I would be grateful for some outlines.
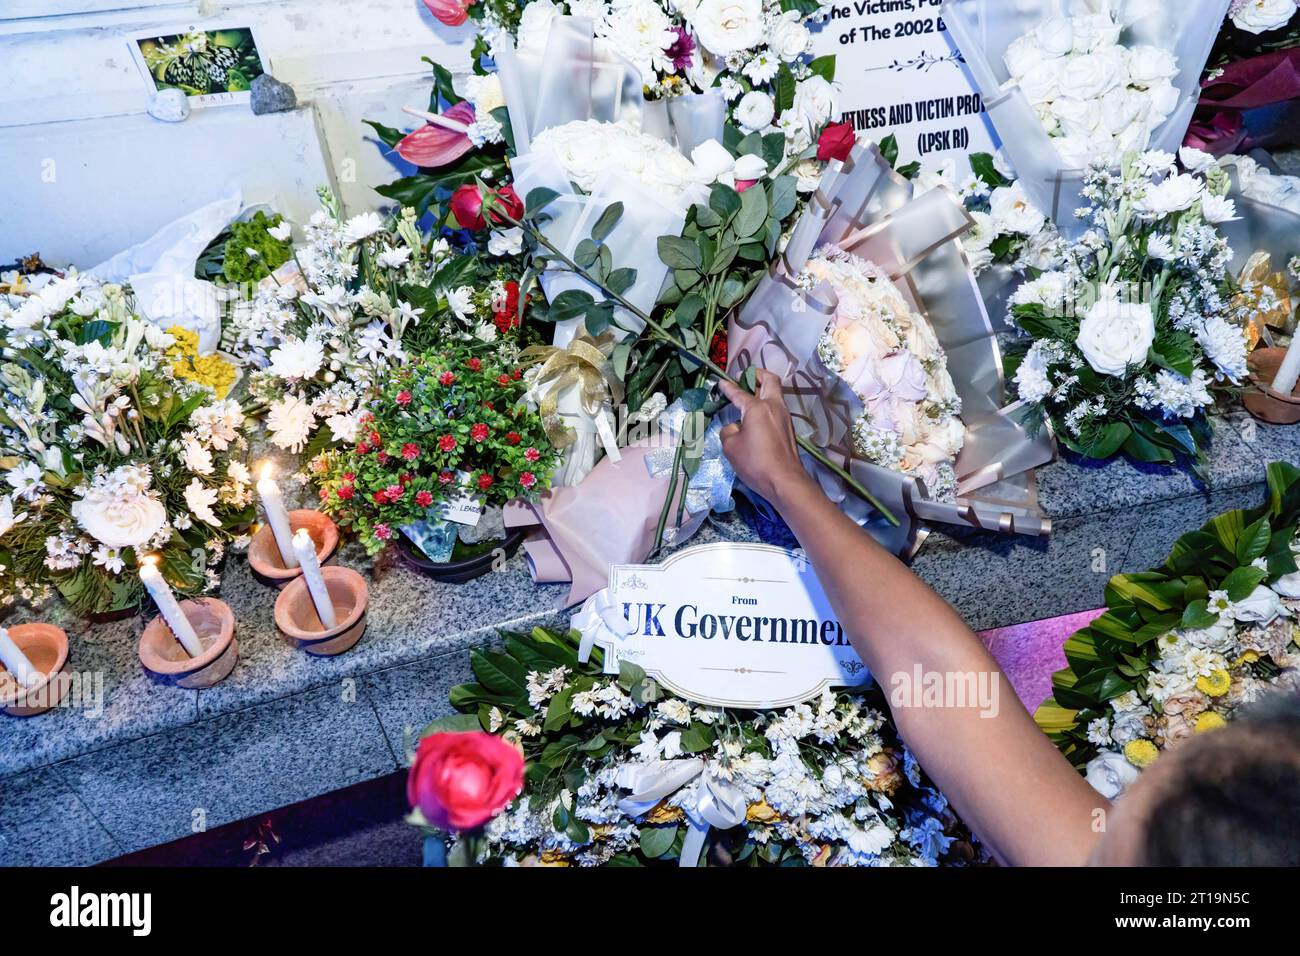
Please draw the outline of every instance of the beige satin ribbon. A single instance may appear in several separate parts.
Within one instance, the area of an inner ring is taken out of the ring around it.
[[[564,421],[558,410],[559,396],[571,386],[578,385],[582,409],[593,418],[602,413],[607,403],[617,404],[623,400],[623,386],[610,364],[610,357],[616,344],[614,333],[608,331],[596,338],[583,334],[578,336],[565,348],[554,346],[530,346],[520,354],[523,366],[541,365],[536,385],[546,389],[539,409],[548,438],[556,449],[566,448],[576,440],[576,431]]]

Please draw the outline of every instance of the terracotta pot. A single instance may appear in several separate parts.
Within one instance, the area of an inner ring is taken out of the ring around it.
[[[360,640],[366,628],[366,615],[368,604],[368,589],[364,578],[357,572],[341,566],[322,567],[322,574],[334,606],[338,626],[328,629],[324,627],[317,612],[305,580],[299,577],[286,586],[276,601],[274,615],[277,626],[293,645],[310,654],[321,656],[337,655],[350,649]]]
[[[301,576],[301,569],[286,567],[269,524],[264,524],[253,537],[248,547],[248,562],[255,575],[264,581],[281,588]],[[318,562],[323,566],[333,558],[340,542],[337,525],[328,516],[317,510],[301,509],[289,512],[290,531],[295,533],[300,528],[306,529],[316,545]]]
[[[1248,364],[1250,371],[1250,384],[1242,393],[1242,403],[1254,417],[1271,424],[1292,424],[1300,422],[1300,393],[1294,391],[1288,396],[1274,390],[1271,386],[1287,350],[1280,348],[1259,348],[1248,355]]]
[[[26,717],[41,714],[56,706],[66,694],[70,682],[66,678],[69,643],[67,635],[60,627],[42,623],[16,625],[8,630],[11,639],[28,658],[34,668],[46,675],[36,685],[25,689],[8,677],[0,686],[0,709],[11,716]]]
[[[507,559],[514,555],[526,537],[524,529],[515,529],[508,532],[506,537],[494,543],[494,548],[465,560],[440,563],[432,561],[413,543],[403,534],[399,534],[391,545],[405,564],[420,571],[432,578],[449,583],[463,583],[483,575],[492,569],[498,548],[503,550]]]
[[[210,687],[227,677],[236,665],[238,658],[238,644],[234,637],[235,617],[226,602],[213,598],[182,600],[179,605],[194,629],[204,647],[203,654],[191,658],[160,614],[145,627],[138,645],[139,659],[150,675],[162,682],[192,689]]]

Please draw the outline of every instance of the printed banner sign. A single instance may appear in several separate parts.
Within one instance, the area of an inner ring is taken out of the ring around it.
[[[936,170],[950,159],[958,159],[958,174],[967,171],[960,159],[972,152],[993,152],[997,145],[980,96],[967,74],[962,56],[947,32],[942,15],[942,0],[832,0],[831,15],[813,32],[813,56],[834,55],[844,118],[878,141],[892,132],[898,140],[900,166],[918,160],[926,170]]]
[[[846,637],[812,568],[803,554],[767,545],[740,543],[715,543],[682,550],[659,565],[622,565],[611,568],[609,596],[634,628],[629,637],[596,641],[616,648],[618,658],[637,664],[671,691],[692,701],[719,706],[759,709],[789,706],[819,695],[824,688],[867,684],[870,676]]]

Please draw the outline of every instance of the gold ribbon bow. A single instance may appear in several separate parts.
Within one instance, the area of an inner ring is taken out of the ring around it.
[[[525,366],[542,365],[535,383],[540,394],[545,388],[539,409],[548,438],[556,449],[568,448],[576,439],[576,431],[565,423],[558,410],[558,397],[571,386],[578,385],[582,410],[593,418],[602,412],[607,402],[618,403],[623,399],[623,384],[614,372],[609,359],[617,343],[613,332],[608,331],[595,338],[585,333],[576,337],[565,349],[555,346],[529,346],[520,355]]]
[[[1285,273],[1273,270],[1269,252],[1257,251],[1248,259],[1238,278],[1238,284],[1242,290],[1234,299],[1232,304],[1235,308],[1249,313],[1246,328],[1249,349],[1254,349],[1263,335],[1266,326],[1285,331],[1290,321],[1292,310],[1289,281]]]

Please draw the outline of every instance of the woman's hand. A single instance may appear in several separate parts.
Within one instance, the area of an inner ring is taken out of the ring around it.
[[[741,411],[741,422],[725,426],[720,433],[724,454],[747,486],[778,507],[791,490],[808,484],[810,480],[800,460],[790,414],[784,403],[780,377],[762,368],[756,370],[757,394],[752,394],[726,380],[720,383],[721,392]]]

